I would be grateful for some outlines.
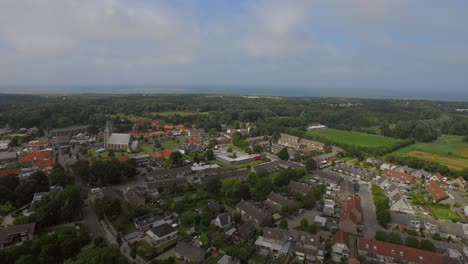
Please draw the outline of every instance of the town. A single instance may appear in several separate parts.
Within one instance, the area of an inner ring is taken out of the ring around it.
[[[165,114],[153,117],[115,116],[104,118],[101,123],[84,124],[46,130],[38,127],[14,129],[7,125],[1,129],[0,154],[0,212],[2,223],[0,232],[0,258],[2,263],[31,263],[31,259],[39,258],[41,263],[60,263],[91,244],[105,246],[110,253],[135,263],[350,263],[468,263],[468,208],[467,183],[462,176],[453,177],[434,170],[430,171],[390,162],[375,156],[353,157],[348,148],[286,133],[259,134],[255,122],[217,124],[211,130],[197,127],[191,123],[172,123]],[[311,134],[329,130],[325,124],[313,123],[306,128]]]

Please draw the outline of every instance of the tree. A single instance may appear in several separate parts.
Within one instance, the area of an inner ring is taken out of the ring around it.
[[[405,245],[410,247],[417,248],[419,247],[419,240],[416,238],[412,236],[408,236],[405,241]]]
[[[317,162],[311,157],[309,157],[306,162],[305,165],[306,168],[309,173],[317,169]]]
[[[383,231],[380,230],[376,232],[375,239],[381,241],[387,241],[388,239],[387,233]]]
[[[288,221],[286,219],[282,219],[279,225],[279,227],[282,229],[288,229]]]
[[[287,148],[282,148],[278,154],[278,157],[283,160],[289,160],[290,157],[288,152]]]
[[[125,257],[121,255],[120,250],[116,247],[95,247],[86,250],[78,256],[77,260],[67,260],[64,264],[96,264],[105,263],[122,264],[126,264],[128,263]]]
[[[432,242],[429,240],[425,239],[420,241],[419,246],[420,249],[434,252],[436,251],[436,249]]]
[[[307,219],[305,218],[304,218],[300,221],[300,225],[301,229],[306,230],[308,228],[309,224]]]
[[[206,191],[210,193],[217,194],[220,192],[222,184],[220,180],[218,178],[212,177],[213,178],[209,178],[205,183],[205,187]]]
[[[212,149],[210,148],[206,150],[205,155],[206,160],[208,160],[209,161],[214,159],[214,154]]]
[[[400,234],[396,232],[392,232],[388,235],[388,239],[387,241],[394,244],[402,244],[402,240]]]

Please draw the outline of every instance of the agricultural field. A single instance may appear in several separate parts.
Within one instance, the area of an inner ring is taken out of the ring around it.
[[[328,129],[308,131],[307,135],[311,137],[319,137],[319,142],[321,138],[322,139],[336,144],[345,144],[351,146],[371,148],[390,147],[399,144],[400,140],[392,138],[382,136],[378,135],[366,134],[367,133],[349,131],[326,128]]]
[[[416,143],[393,152],[389,155],[405,156],[417,158],[423,160],[434,162],[448,167],[451,169],[459,170],[468,168],[468,143],[462,141],[462,136],[447,135],[443,135],[433,142],[427,143]]]

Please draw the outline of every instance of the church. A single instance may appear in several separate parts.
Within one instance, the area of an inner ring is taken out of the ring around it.
[[[107,151],[111,150],[115,151],[134,152],[141,152],[141,146],[140,142],[136,140],[132,140],[132,136],[130,134],[122,133],[112,133],[109,123],[106,123],[106,127],[103,134],[104,138],[104,149]]]

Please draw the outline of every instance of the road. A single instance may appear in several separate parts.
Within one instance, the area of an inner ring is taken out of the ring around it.
[[[360,187],[359,194],[361,198],[361,202],[363,210],[363,233],[364,237],[370,238],[374,238],[376,230],[380,227],[376,219],[376,214],[371,192],[368,184],[361,184]]]

